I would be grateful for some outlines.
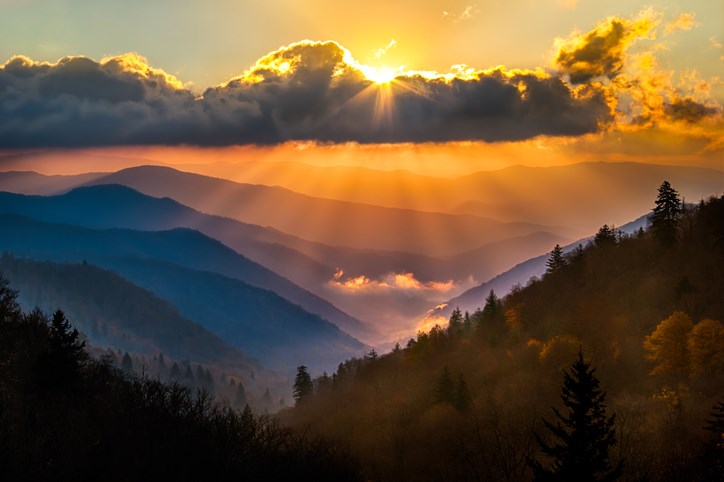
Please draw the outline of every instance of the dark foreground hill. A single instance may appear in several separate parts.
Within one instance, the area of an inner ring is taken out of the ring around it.
[[[623,481],[675,481],[721,480],[722,438],[724,434],[724,325],[724,198],[715,198],[674,216],[674,237],[663,237],[655,222],[654,228],[625,237],[605,227],[598,232],[592,243],[550,263],[546,275],[514,290],[502,300],[490,293],[481,309],[468,315],[455,311],[447,327],[436,327],[381,357],[374,353],[342,363],[332,377],[319,377],[314,381],[316,390],[283,415],[286,422],[346,441],[365,464],[367,478],[382,480],[532,480],[531,460],[550,467],[553,461],[539,450],[553,439],[540,417],[555,421],[551,406],[565,414],[560,401],[562,369],[572,366],[580,351],[592,362],[605,395],[607,413],[616,415],[612,426],[616,439],[608,452],[613,464],[623,461]]]
[[[88,481],[169,480],[186,481],[209,480],[359,480],[358,472],[347,454],[331,443],[282,427],[273,418],[253,415],[250,409],[238,411],[217,402],[204,393],[194,393],[176,384],[166,384],[150,379],[128,378],[108,363],[90,358],[59,309],[50,321],[39,312],[22,313],[6,280],[0,279],[0,479],[19,481]]]

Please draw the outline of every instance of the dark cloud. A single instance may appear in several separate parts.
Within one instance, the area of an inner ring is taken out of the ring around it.
[[[502,68],[447,77],[422,73],[401,74],[387,86],[373,83],[345,49],[333,42],[300,42],[267,55],[241,76],[196,96],[172,76],[148,66],[142,57],[131,53],[97,62],[83,57],[67,57],[54,64],[38,63],[19,56],[0,66],[0,147],[121,145],[126,144],[189,144],[204,145],[265,144],[296,140],[383,142],[472,140],[498,141],[524,139],[540,135],[578,135],[596,131],[613,120],[604,92],[591,85],[574,89],[560,77],[529,71],[507,71]]]
[[[555,60],[560,72],[569,76],[571,82],[575,84],[586,83],[598,77],[614,78],[620,73],[624,65],[624,55],[627,48],[635,41],[648,35],[657,24],[658,20],[653,12],[645,12],[636,20],[629,20],[621,18],[612,17],[598,24],[596,28],[584,34],[573,36],[561,45]]]
[[[683,98],[664,105],[664,112],[669,118],[675,121],[682,121],[694,123],[704,118],[717,115],[719,111],[716,108],[707,106],[689,98]]]

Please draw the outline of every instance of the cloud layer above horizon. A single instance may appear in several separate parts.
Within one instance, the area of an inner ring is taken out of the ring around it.
[[[271,52],[238,77],[198,95],[173,76],[150,66],[141,55],[131,53],[96,61],[83,57],[66,57],[55,63],[37,62],[19,55],[0,66],[0,148],[130,145],[182,145],[217,146],[251,144],[262,145],[296,141],[380,143],[467,141],[516,141],[541,136],[575,136],[604,131],[624,122],[633,127],[664,121],[692,123],[722,115],[720,106],[671,86],[658,72],[641,70],[643,77],[635,80],[622,74],[629,46],[640,38],[654,38],[659,21],[654,14],[631,20],[610,18],[589,31],[560,40],[554,66],[558,71],[493,69],[475,70],[459,65],[446,74],[398,70],[383,73],[387,82],[379,82],[379,72],[358,63],[346,49],[334,42],[301,41]]]

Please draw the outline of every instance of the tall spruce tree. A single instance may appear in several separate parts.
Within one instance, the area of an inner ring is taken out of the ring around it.
[[[546,263],[546,273],[549,274],[557,271],[561,269],[566,263],[563,253],[562,249],[559,244],[556,244],[552,251],[551,250],[550,255]]]
[[[462,331],[463,325],[463,317],[459,307],[456,307],[451,314],[449,319],[448,332],[453,337],[457,335]]]
[[[665,246],[671,246],[676,242],[677,236],[678,221],[682,211],[682,204],[677,191],[672,187],[668,181],[664,181],[658,189],[658,195],[650,219],[652,232],[654,236],[659,242]]]
[[[547,467],[536,460],[529,461],[537,481],[614,481],[621,476],[623,468],[623,459],[613,466],[609,458],[609,450],[616,442],[614,423],[615,415],[606,417],[605,394],[599,388],[599,381],[589,363],[584,361],[582,352],[580,350],[578,359],[564,375],[561,398],[568,413],[563,414],[554,407],[555,421],[551,422],[543,419],[544,425],[551,435],[550,440],[545,440],[536,433],[536,438],[543,453],[552,459],[552,463]]]
[[[307,370],[306,366],[302,365],[297,368],[297,372],[293,388],[293,394],[296,404],[298,404],[314,393],[314,386],[310,375]]]

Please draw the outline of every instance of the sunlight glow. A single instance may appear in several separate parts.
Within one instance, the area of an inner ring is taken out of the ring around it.
[[[359,65],[359,69],[362,71],[366,78],[377,84],[388,84],[394,80],[400,73],[400,68],[395,69],[387,67],[375,67],[364,65]]]

